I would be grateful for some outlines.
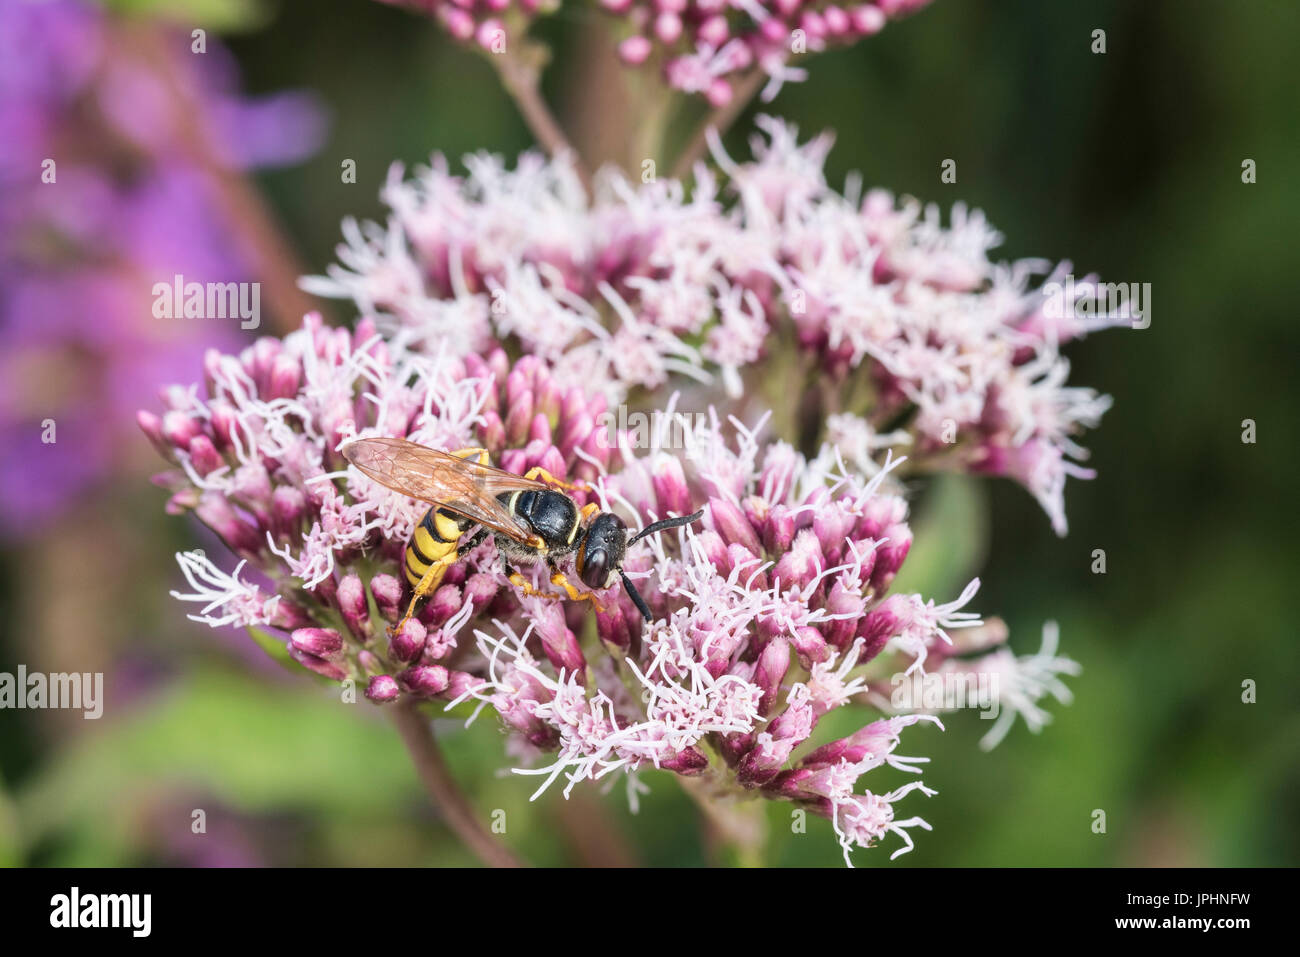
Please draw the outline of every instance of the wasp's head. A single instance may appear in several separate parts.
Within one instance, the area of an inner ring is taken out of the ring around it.
[[[663,530],[688,524],[700,518],[704,512],[700,511],[692,515],[663,520],[646,527],[629,539],[627,526],[618,516],[608,512],[600,513],[588,527],[576,557],[576,565],[581,580],[591,589],[598,590],[612,585],[615,574],[621,578],[625,589],[647,622],[653,617],[646,603],[622,569],[623,561],[628,546],[640,539]]]
[[[626,524],[616,515],[609,512],[602,512],[594,519],[587,530],[577,554],[576,563],[579,576],[586,586],[596,591],[608,587],[621,568],[628,541]]]

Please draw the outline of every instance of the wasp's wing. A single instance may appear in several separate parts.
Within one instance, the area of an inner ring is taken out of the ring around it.
[[[367,438],[351,442],[341,450],[344,457],[372,479],[401,494],[438,505],[515,539],[526,542],[533,538],[533,532],[523,521],[512,514],[495,498],[499,494],[519,490],[543,490],[549,488],[545,484],[398,438]]]

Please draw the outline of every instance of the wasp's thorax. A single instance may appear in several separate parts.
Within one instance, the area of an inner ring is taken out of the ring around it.
[[[577,506],[569,496],[553,490],[528,490],[498,497],[511,512],[526,520],[533,530],[546,544],[548,551],[553,554],[563,554],[575,546],[580,524]]]

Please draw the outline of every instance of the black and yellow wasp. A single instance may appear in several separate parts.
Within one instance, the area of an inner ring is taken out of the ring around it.
[[[341,449],[345,458],[373,480],[408,497],[432,503],[413,533],[405,553],[405,577],[415,591],[398,629],[412,616],[419,601],[437,589],[448,567],[493,533],[507,579],[525,593],[557,600],[565,596],[536,591],[511,564],[547,564],[553,584],[562,588],[569,599],[595,601],[594,591],[609,587],[617,575],[645,620],[652,620],[651,611],[621,567],[628,546],[648,535],[696,521],[704,512],[655,522],[629,538],[626,524],[616,514],[601,511],[595,502],[581,507],[564,491],[576,489],[537,466],[521,476],[472,460],[488,453],[476,447],[446,453],[398,438],[369,438],[352,441]],[[592,591],[580,592],[559,569],[556,559],[574,552],[579,579]],[[476,524],[481,528],[462,545],[458,540]]]

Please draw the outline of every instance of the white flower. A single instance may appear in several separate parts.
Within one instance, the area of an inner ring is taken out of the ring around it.
[[[239,574],[247,562],[241,561],[229,575],[223,572],[209,560],[201,550],[177,553],[176,557],[181,571],[194,593],[169,592],[172,597],[182,601],[205,603],[200,614],[186,616],[192,620],[216,627],[231,625],[242,627],[265,625],[273,621],[280,600],[279,596],[267,596],[258,587],[240,579]]]

